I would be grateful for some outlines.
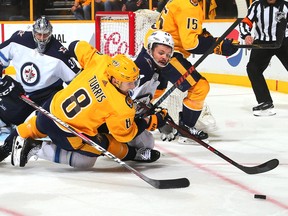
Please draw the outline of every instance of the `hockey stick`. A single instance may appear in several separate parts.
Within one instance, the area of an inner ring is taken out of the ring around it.
[[[195,141],[209,150],[228,162],[244,172],[248,174],[257,174],[266,172],[271,170],[275,168],[279,165],[279,161],[276,159],[272,159],[262,164],[252,167],[248,167],[241,165],[233,160],[229,158],[214,148],[203,141],[197,138],[191,134],[185,129],[176,124],[170,116],[167,121],[169,125],[170,125],[178,131],[178,132],[186,137],[191,139]]]
[[[161,97],[153,106],[150,110],[152,111],[153,110],[161,104],[175,89],[181,85],[181,83],[185,81],[185,80],[196,68],[206,57],[212,53],[213,53],[213,50],[217,47],[220,42],[224,40],[235,27],[241,22],[243,18],[237,18],[235,22],[222,34],[208,50],[186,71],[186,73],[181,76]]]
[[[164,180],[160,180],[152,179],[146,176],[125,163],[108,151],[81,133],[76,131],[75,129],[52,114],[46,110],[42,107],[38,105],[34,102],[24,95],[21,95],[20,99],[21,99],[28,104],[49,118],[62,126],[68,130],[73,134],[79,137],[86,143],[94,147],[103,154],[123,166],[131,172],[133,173],[146,182],[155,188],[160,189],[182,188],[188,187],[190,184],[189,180],[187,178],[183,178]]]
[[[281,47],[282,43],[281,43],[275,42],[277,43],[263,44],[254,44],[250,45],[240,44],[234,44],[232,45],[238,48],[256,49],[277,49]]]
[[[208,144],[201,140],[197,138],[185,129],[176,124],[170,116],[168,116],[167,121],[167,123],[177,130],[178,132],[186,137],[191,139],[198,143],[228,162],[239,169],[248,174],[257,174],[266,172],[271,170],[275,168],[279,165],[279,161],[277,159],[273,159],[266,162],[262,164],[252,167],[248,167],[241,165],[223,154]],[[144,103],[136,100],[133,101],[136,102],[136,103],[146,110],[149,109]]]
[[[287,24],[287,20],[284,18],[283,18],[279,20],[276,32],[276,42],[271,43],[259,44],[246,45],[242,44],[232,44],[236,47],[239,48],[256,49],[277,49],[281,47],[282,45],[283,40],[285,36]]]

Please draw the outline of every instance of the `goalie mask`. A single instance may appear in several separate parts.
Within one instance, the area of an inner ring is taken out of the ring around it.
[[[134,83],[134,87],[138,87],[140,82],[139,75],[139,69],[134,62],[123,54],[118,54],[112,58],[111,59],[111,63],[109,63],[107,69],[108,79],[111,80],[113,76],[118,82],[118,89],[122,82]]]
[[[148,37],[147,51],[148,53],[156,64],[160,67],[164,67],[168,65],[169,62],[171,57],[173,56],[174,48],[174,41],[172,37],[169,33],[159,30],[154,32]],[[168,61],[164,64],[161,64],[163,63],[157,61],[153,55],[153,51],[157,45],[165,45],[171,48],[171,54],[169,57]]]
[[[33,26],[33,30],[32,32],[34,40],[36,44],[37,49],[39,53],[44,53],[46,49],[47,45],[50,41],[52,36],[52,26],[48,19],[47,19],[43,16],[36,20]]]

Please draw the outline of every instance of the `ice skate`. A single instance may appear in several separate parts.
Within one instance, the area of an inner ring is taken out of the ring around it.
[[[205,143],[209,143],[208,138],[208,134],[201,130],[199,130],[194,127],[190,127],[184,124],[182,120],[182,112],[179,112],[179,126],[186,130],[192,135],[196,137],[196,138],[201,140],[205,142]],[[197,144],[197,142],[182,135],[181,136],[181,132],[179,132],[179,134],[178,143],[185,144]]]
[[[19,136],[17,136],[13,143],[12,153],[11,158],[11,163],[13,166],[17,166],[24,167],[29,160],[32,156],[36,156],[36,158],[37,158],[36,154],[39,150],[41,147],[43,141],[39,140],[35,140],[28,138],[29,139],[24,139]]]
[[[139,150],[138,148],[135,158],[134,157],[133,161],[142,162],[150,163],[156,161],[160,158],[160,152],[156,150],[147,148],[140,148]]]
[[[199,130],[194,127],[188,128],[190,127],[185,126],[188,131],[197,138],[208,144],[209,142],[208,138],[208,134],[201,130]],[[193,140],[181,135],[181,133],[179,133],[178,143],[185,144],[194,144],[192,145],[198,144],[197,142]]]
[[[274,105],[270,102],[263,102],[258,105],[254,107],[253,108],[253,112],[254,116],[272,116],[276,114],[275,110],[274,109]]]

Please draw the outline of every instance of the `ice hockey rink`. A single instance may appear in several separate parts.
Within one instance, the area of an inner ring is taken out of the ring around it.
[[[93,169],[83,171],[42,160],[30,161],[25,168],[14,168],[10,163],[10,157],[0,164],[0,216],[11,216],[77,216],[176,216],[288,216],[288,145],[287,141],[288,119],[288,94],[272,92],[277,114],[271,117],[253,117],[251,110],[256,103],[253,92],[250,88],[216,84],[211,84],[211,90],[207,99],[212,113],[217,122],[217,130],[210,134],[210,145],[218,151],[240,164],[246,166],[256,166],[276,157],[280,162],[279,166],[268,172],[255,175],[249,175],[244,172],[201,145],[195,145],[180,144],[175,141],[171,142],[161,142],[157,133],[156,148],[163,154],[156,163],[144,164],[129,162],[126,163],[150,178],[157,179],[169,179],[185,177],[189,179],[190,187],[178,189],[156,189],[114,161],[105,157],[98,159]],[[255,199],[254,194],[266,195],[266,199]],[[1,135],[2,142],[5,137]]]

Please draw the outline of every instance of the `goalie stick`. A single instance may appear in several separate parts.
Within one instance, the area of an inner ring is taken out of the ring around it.
[[[181,76],[162,96],[153,106],[150,110],[151,111],[153,110],[161,104],[176,88],[180,86],[183,81],[188,77],[205,58],[212,53],[213,53],[213,50],[217,47],[220,42],[224,40],[235,27],[241,22],[243,18],[237,18],[235,22],[222,34],[208,50],[186,71],[186,73]]]
[[[279,165],[279,163],[278,159],[272,159],[262,164],[253,167],[249,167],[241,165],[223,154],[208,144],[192,135],[188,130],[183,128],[176,124],[170,116],[168,116],[167,121],[167,123],[177,130],[179,133],[187,137],[188,138],[193,140],[199,144],[203,146],[220,157],[239,169],[248,174],[257,174],[267,172],[275,168]],[[147,105],[142,102],[135,100],[134,101],[135,103],[139,105],[143,108],[147,110],[150,108]]]
[[[52,120],[59,124],[68,130],[73,134],[79,137],[86,143],[94,147],[103,154],[107,157],[113,160],[121,165],[149,184],[155,188],[160,189],[182,188],[188,187],[190,184],[189,180],[186,178],[170,179],[164,180],[160,180],[152,179],[146,176],[125,163],[102,147],[81,133],[76,131],[75,129],[52,114],[46,110],[42,107],[38,105],[27,97],[25,95],[21,95],[20,98],[22,100]]]

